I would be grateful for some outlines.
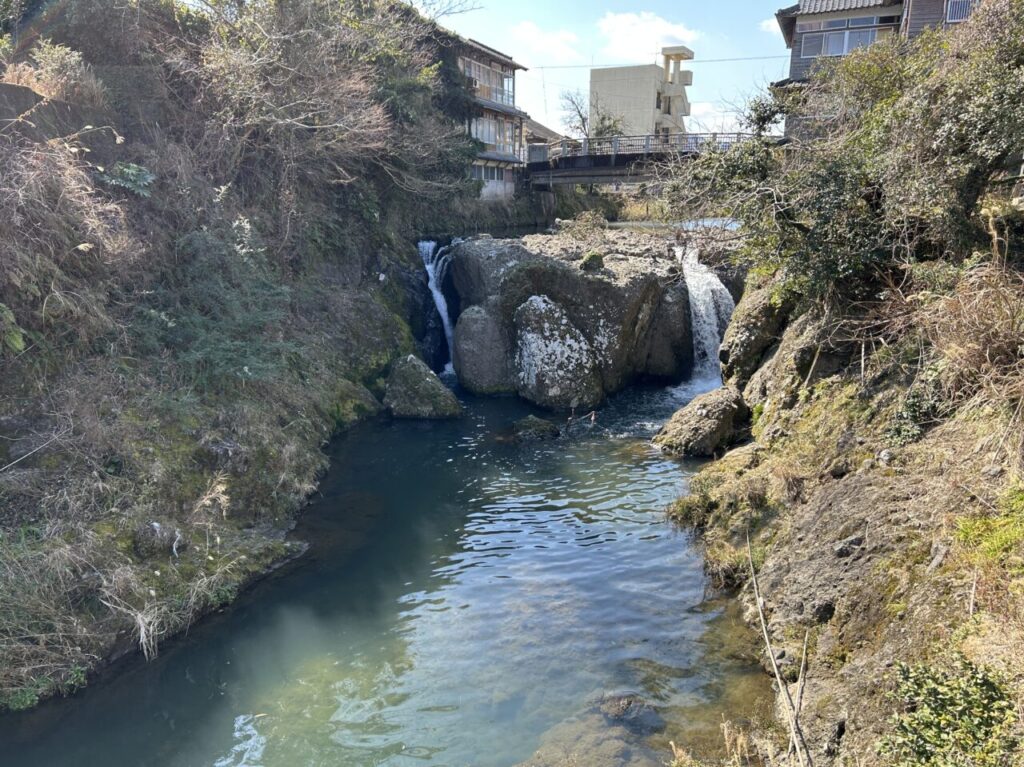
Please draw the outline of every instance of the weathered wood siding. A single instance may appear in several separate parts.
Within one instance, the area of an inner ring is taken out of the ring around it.
[[[913,38],[920,34],[928,27],[941,27],[945,21],[946,0],[911,0],[907,13],[906,33],[908,37]]]

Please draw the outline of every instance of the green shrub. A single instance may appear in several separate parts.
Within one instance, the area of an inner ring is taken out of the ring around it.
[[[580,266],[581,270],[587,272],[594,272],[599,271],[604,268],[604,262],[602,254],[596,251],[589,251],[584,257]]]
[[[143,351],[152,354],[165,349],[171,352],[195,384],[204,389],[220,390],[240,381],[267,379],[283,367],[290,345],[280,338],[279,327],[288,310],[289,289],[280,283],[268,265],[265,253],[246,220],[238,220],[230,232],[198,231],[186,236],[179,245],[184,265],[153,294],[152,301],[141,307],[137,339]]]
[[[899,709],[891,721],[893,731],[880,743],[880,751],[896,767],[1009,767],[1018,742],[1014,730],[1017,719],[1014,705],[1001,676],[958,656],[948,669],[900,664],[896,672],[897,688],[893,695]]]
[[[117,162],[108,171],[99,173],[99,179],[105,184],[125,189],[141,197],[146,198],[150,196],[150,188],[156,176],[144,167],[133,163]]]

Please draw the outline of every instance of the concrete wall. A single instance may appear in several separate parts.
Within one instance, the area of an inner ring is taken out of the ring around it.
[[[653,133],[655,125],[657,87],[663,76],[663,68],[653,65],[607,68],[590,70],[590,96],[591,104],[597,103],[604,112],[624,119],[624,134],[629,135],[643,135]]]

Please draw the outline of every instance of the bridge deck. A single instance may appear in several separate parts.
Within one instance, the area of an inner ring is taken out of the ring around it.
[[[738,143],[752,138],[751,134],[735,133],[712,133],[708,134],[691,134],[624,136],[593,139],[565,139],[545,145],[530,147],[526,171],[530,182],[536,186],[542,186],[587,183],[610,183],[614,181],[639,181],[650,178],[656,164],[672,156],[693,156],[705,151],[726,149]]]

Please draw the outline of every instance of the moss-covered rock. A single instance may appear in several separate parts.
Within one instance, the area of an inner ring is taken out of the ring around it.
[[[462,409],[454,393],[420,360],[411,354],[394,362],[387,381],[384,405],[393,416],[404,418],[450,418],[460,416]]]
[[[739,392],[731,387],[725,386],[699,396],[675,413],[654,438],[654,443],[667,452],[688,457],[710,457],[721,451],[735,441],[741,427],[749,416],[749,411]]]

